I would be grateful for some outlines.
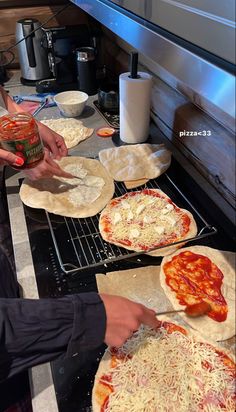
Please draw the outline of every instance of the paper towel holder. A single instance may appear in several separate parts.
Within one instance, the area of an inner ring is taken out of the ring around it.
[[[138,52],[136,52],[132,51],[130,54],[130,73],[129,77],[133,79],[141,78],[140,77],[138,74]]]
[[[146,142],[149,135],[150,121],[151,82],[152,76],[148,73],[142,72],[138,72],[137,68],[138,64],[138,52],[131,52],[130,57],[130,71],[125,73],[120,74],[119,79],[120,105],[120,122],[119,139],[128,144],[136,144]]]

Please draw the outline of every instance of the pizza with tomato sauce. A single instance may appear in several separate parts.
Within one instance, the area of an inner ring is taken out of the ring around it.
[[[188,308],[186,307],[204,302],[209,304],[211,309],[205,316],[197,318],[193,318],[181,313],[187,323],[209,337],[214,340],[224,340],[230,338],[235,335],[235,255],[230,252],[225,252],[203,246],[193,246],[188,248],[184,248],[167,257],[164,258],[161,264],[160,281],[162,288],[176,310]]]
[[[101,213],[99,221],[99,229],[104,240],[127,249],[145,253],[149,252],[155,256],[163,256],[172,252],[183,244],[163,248],[163,246],[170,245],[176,242],[193,237],[197,234],[197,227],[194,219],[191,213],[184,209],[179,208],[165,193],[157,189],[144,189],[144,190],[129,192],[122,196],[112,199],[107,205]],[[153,252],[149,251],[156,250]]]
[[[171,322],[167,319],[160,322],[160,327],[155,330],[142,326],[120,349],[108,348],[101,361],[95,379],[92,397],[93,412],[211,412],[233,412],[236,406],[235,379],[235,363],[231,354],[211,343],[207,342],[198,335],[191,333],[183,327]]]

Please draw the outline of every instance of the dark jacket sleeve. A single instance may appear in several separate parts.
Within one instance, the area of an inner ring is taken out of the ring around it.
[[[67,296],[56,299],[41,299],[37,300],[23,299],[0,299],[0,381],[5,379],[25,369],[36,365],[42,363],[53,360],[62,355],[66,357],[73,356],[82,350],[91,350],[101,345],[104,340],[106,324],[106,317],[104,305],[99,295],[93,292]]]

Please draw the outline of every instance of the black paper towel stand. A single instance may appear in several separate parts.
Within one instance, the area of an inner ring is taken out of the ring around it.
[[[130,78],[136,79],[140,77],[138,74],[138,53],[136,52],[131,52],[130,55]]]

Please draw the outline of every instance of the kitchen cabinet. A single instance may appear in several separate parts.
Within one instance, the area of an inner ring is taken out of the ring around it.
[[[202,48],[232,63],[235,63],[235,47],[232,46],[235,42],[235,4],[234,0],[229,0],[222,2],[217,2],[214,0],[148,0],[141,1],[123,0],[110,0],[115,3],[150,22],[189,42]]]

